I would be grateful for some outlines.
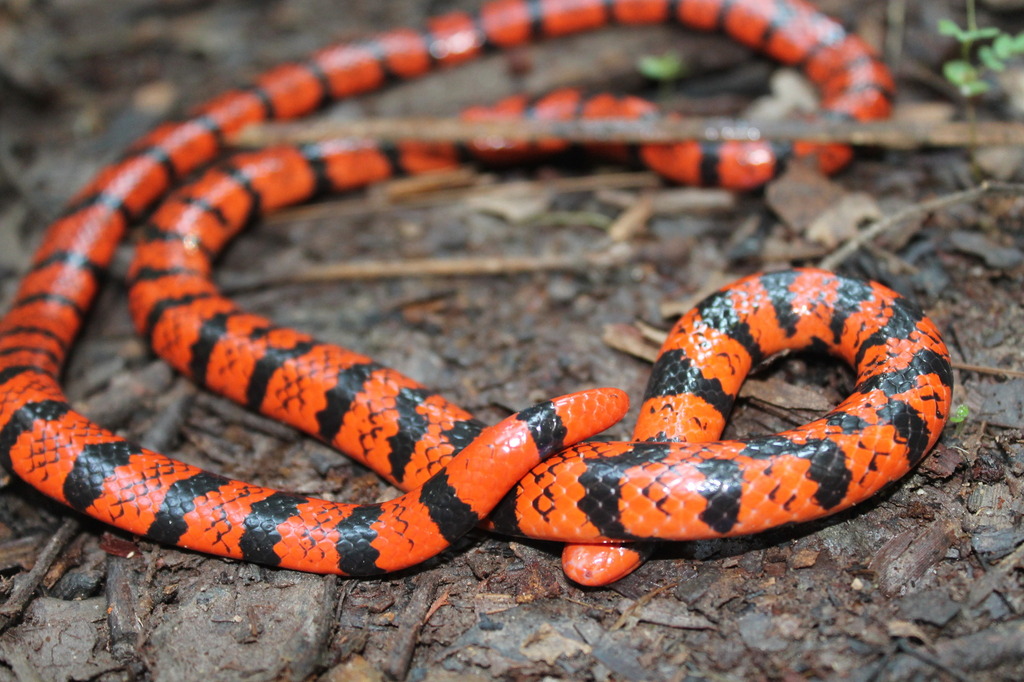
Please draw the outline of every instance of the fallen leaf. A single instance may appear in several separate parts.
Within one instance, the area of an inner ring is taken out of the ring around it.
[[[544,623],[526,640],[520,648],[520,652],[531,660],[544,662],[551,666],[563,655],[569,658],[579,653],[587,655],[591,653],[592,649],[589,645],[581,641],[565,636],[548,623]]]

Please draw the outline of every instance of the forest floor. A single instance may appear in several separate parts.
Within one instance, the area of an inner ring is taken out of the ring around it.
[[[797,166],[762,192],[743,194],[674,188],[639,170],[542,162],[524,169],[478,170],[447,177],[440,188],[398,182],[275,216],[251,229],[220,261],[218,279],[245,307],[393,366],[491,422],[538,400],[596,385],[618,386],[640,397],[650,364],[607,343],[642,338],[637,321],[660,329],[708,288],[761,269],[821,264],[849,235],[840,226],[907,211],[909,216],[838,266],[844,274],[876,279],[916,300],[942,329],[956,363],[954,405],[968,409],[915,472],[865,504],[830,518],[753,537],[665,545],[639,571],[606,588],[582,588],[564,578],[556,546],[477,532],[424,566],[379,579],[342,579],[264,568],[148,543],[77,516],[11,479],[0,493],[0,679],[91,680],[686,679],[1024,680],[1024,232],[1024,195],[980,192],[932,210],[912,207],[977,187],[978,172],[1006,183],[1022,180],[1020,149],[951,150],[860,149],[852,166],[830,181]],[[52,3],[0,2],[0,296],[8,302],[46,223],[85,181],[155,123],[318,46],[388,27],[414,25],[457,2],[307,1],[74,0]],[[200,390],[164,366],[136,335],[127,312],[123,279],[132,248],[123,246],[65,376],[73,405],[121,435],[164,442],[166,452],[226,475],[333,499],[370,502],[390,496],[391,488],[338,453]],[[644,88],[634,66],[637,55],[677,50],[697,77],[662,95],[667,108],[702,117],[739,113],[770,92],[776,66],[720,37],[659,28],[605,31],[501,55],[332,108],[335,118],[450,114],[461,106],[520,90],[537,93],[568,82],[588,88]],[[897,115],[911,126],[964,117],[962,102],[940,73],[957,48],[934,29],[939,18],[960,19],[960,2],[910,3],[897,23],[889,3],[825,1],[822,7],[886,50],[898,82]],[[853,374],[829,360],[797,355],[760,367],[732,416],[727,436],[772,433],[806,421],[843,399]],[[981,120],[1021,119],[1024,70],[1011,68],[977,105]],[[464,271],[474,262],[518,263],[542,256],[554,263],[541,270],[475,276]],[[605,231],[639,203],[648,207],[629,238],[614,242]],[[362,265],[325,281],[300,281],[310,265]],[[428,257],[451,259],[449,276],[416,273],[415,264]],[[1016,33],[1024,16],[982,14],[983,22]],[[382,262],[409,264],[403,276],[384,276]],[[627,438],[629,418],[608,435]]]

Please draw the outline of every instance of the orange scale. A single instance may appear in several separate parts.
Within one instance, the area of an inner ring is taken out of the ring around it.
[[[722,6],[722,0],[687,0],[678,4],[677,17],[680,22],[693,29],[712,31],[719,29],[719,18]]]
[[[451,144],[439,142],[435,143],[414,141],[403,141],[396,144],[400,159],[400,165],[405,172],[411,174],[420,174],[454,169],[458,167],[460,162],[458,148]]]
[[[823,95],[821,101],[821,108],[828,111],[848,115],[852,120],[865,122],[875,120],[885,119],[891,114],[892,106],[891,100],[885,93],[872,88],[863,88],[837,92]]]
[[[111,167],[111,173],[104,185],[104,192],[121,197],[125,207],[133,215],[139,215],[158,197],[166,191],[170,180],[165,167],[159,160],[149,156],[131,156]]]
[[[848,335],[852,338],[857,338],[862,330],[866,328],[874,330],[884,325],[892,316],[892,298],[884,291],[874,287],[872,298],[861,302],[857,311],[852,313],[848,316],[843,331],[844,336]]]
[[[338,141],[337,143],[324,145],[324,149],[328,151],[328,155],[325,159],[326,173],[334,190],[341,191],[360,188],[390,178],[394,172],[387,156],[371,143]]]
[[[246,174],[250,185],[260,195],[260,210],[267,212],[290,205],[307,198],[312,194],[316,186],[316,176],[310,165],[303,157],[297,147],[283,146],[266,149],[252,154],[245,154],[234,157],[234,165]]]
[[[813,55],[818,51],[813,48],[829,42],[829,38],[817,29],[817,23],[810,17],[806,9],[798,12],[788,20],[783,27],[773,32],[769,39],[762,47],[765,52],[783,64],[791,65],[803,62],[809,55]],[[820,82],[812,74],[808,74],[809,78],[816,83]],[[833,26],[829,25],[825,30],[829,31],[834,30]]]
[[[375,562],[376,567],[387,572],[400,570],[432,556],[446,548],[448,544],[437,528],[426,507],[412,498],[402,498],[402,504],[386,503],[384,516],[371,527],[377,532],[377,536],[369,544],[380,553]]]
[[[426,416],[431,425],[431,428],[450,429],[459,421],[469,420],[473,418],[469,412],[451,403],[441,395],[434,394],[427,397],[419,407],[418,411]]]
[[[10,448],[10,459],[12,472],[47,496],[61,501],[65,500],[63,487],[67,476],[73,467],[77,451],[52,443],[52,427],[46,424],[41,424],[32,431],[23,432]]]
[[[325,96],[322,83],[307,66],[291,63],[279,66],[265,73],[257,80],[257,84],[272,102],[274,117],[281,120],[290,119],[306,114],[319,106]]]
[[[13,381],[17,383],[16,390],[19,400],[15,401],[8,395],[0,399],[0,417],[4,423],[8,422],[14,413],[25,403],[53,400],[60,402],[66,400],[54,377],[33,373],[29,373],[7,378],[0,386],[7,386]]]
[[[218,298],[196,300],[183,308],[170,309],[164,313],[150,334],[151,345],[155,352],[177,370],[187,376],[191,376],[190,365],[192,358],[190,347],[199,339],[199,328],[193,323],[194,315],[205,319],[220,312],[230,312],[235,308],[229,300]]]
[[[578,503],[587,493],[578,479],[587,470],[584,461],[577,459],[556,459],[536,468],[520,481],[515,492],[520,531],[527,536],[549,536],[552,527],[563,527],[578,528],[580,533],[579,539],[600,537],[597,531],[590,523],[586,516],[578,507]],[[565,501],[564,506],[558,506],[553,517],[547,518],[537,513],[536,509],[548,500]],[[550,467],[557,461],[557,470]]]
[[[664,539],[693,539],[710,536],[706,527],[698,518],[707,508],[707,500],[698,492],[706,477],[691,466],[677,465],[669,476],[661,466],[657,470],[649,468],[631,471],[621,489],[620,521],[628,532],[635,535],[657,537]]]
[[[603,97],[599,96],[584,102],[582,94],[579,90],[570,88],[563,88],[547,94],[533,103],[532,110],[538,118],[553,120],[559,120],[573,118],[582,103],[587,105],[583,112],[586,116],[590,111],[590,107],[595,100],[609,100],[614,104],[615,98],[607,95]],[[598,103],[595,108],[600,108],[602,104]]]
[[[284,366],[274,372],[266,387],[266,391],[259,409],[262,414],[302,430],[315,436],[319,435],[318,413],[328,406],[325,392],[316,390],[316,386],[309,387],[310,382],[305,380],[300,371],[291,366]]]
[[[483,516],[499,501],[501,496],[494,498],[496,490],[491,480],[513,482],[523,475],[516,473],[526,470],[540,462],[540,456],[532,441],[525,436],[518,443],[514,451],[515,457],[509,456],[507,446],[497,449],[489,445],[477,445],[478,441],[472,443],[463,450],[468,456],[453,459],[445,469],[448,484],[457,491],[460,499],[479,515]],[[489,461],[490,467],[486,474],[481,474],[479,461]],[[469,461],[472,456],[477,457],[477,462]],[[509,438],[508,443],[516,442],[514,438]]]
[[[365,400],[356,400],[344,416],[341,427],[333,443],[347,454],[363,462],[376,471],[390,471],[390,459],[391,449],[387,439],[399,432],[398,425],[393,419],[380,415],[382,401],[376,400],[372,406]]]
[[[403,78],[413,78],[429,71],[432,66],[431,58],[422,34],[418,31],[410,29],[393,30],[378,36],[377,41],[383,54],[383,58],[389,72]]]
[[[143,267],[160,268],[174,266],[181,266],[196,270],[208,276],[212,269],[206,244],[195,237],[220,230],[219,222],[214,230],[207,229],[212,218],[207,212],[187,208],[183,202],[173,201],[162,205],[161,209],[151,222],[166,231],[183,235],[183,240],[142,239],[136,245],[130,275]]]
[[[838,298],[840,283],[834,275],[817,270],[802,271],[798,270],[796,279],[790,284],[789,289],[800,300],[819,306],[830,305]]]
[[[774,499],[768,498],[754,510],[754,504],[745,504],[740,511],[737,527],[732,534],[742,534],[761,531],[791,522],[796,518],[817,518],[827,513],[817,502],[814,496],[821,489],[818,484],[806,476],[810,464],[802,460],[798,460],[803,466],[795,466],[790,479],[785,480],[778,490]],[[788,505],[784,504],[787,500],[791,500]]]
[[[428,28],[430,35],[430,42],[427,48],[432,59],[445,66],[451,66],[468,61],[478,56],[481,52],[483,36],[478,33],[473,17],[465,13],[457,12],[428,20]]]
[[[390,482],[396,485],[403,490],[407,490],[420,486],[447,464],[456,453],[451,445],[446,444],[438,444],[439,438],[435,427],[431,427],[427,434],[417,442],[414,450],[407,464],[402,472],[378,472]],[[403,477],[400,484],[395,480],[400,473]]]
[[[583,104],[582,114],[586,118],[598,119],[605,118],[637,118],[657,111],[655,106],[645,101],[634,98],[618,97],[607,93],[603,93],[588,98]],[[573,110],[565,112],[567,116],[572,115]]]
[[[907,403],[928,421],[929,427],[933,432],[933,437],[938,435],[941,426],[948,416],[948,406],[950,402],[952,390],[942,383],[938,375],[932,374],[917,378],[918,390],[908,394],[901,394],[895,397]]]
[[[847,70],[849,66],[863,59],[864,55],[875,53],[865,43],[854,36],[846,35],[842,41],[821,47],[810,54],[803,66],[804,71],[811,80],[817,84],[827,82],[835,73]]]
[[[532,39],[531,26],[531,10],[526,0],[495,0],[484,5],[480,11],[480,23],[489,42],[497,46],[505,48],[522,44]]]
[[[226,224],[213,232],[219,235],[223,233],[232,234],[249,219],[252,209],[252,198],[234,175],[217,168],[214,168],[204,174],[194,183],[188,186],[186,197],[201,198],[219,211],[224,217]],[[207,248],[212,251],[220,250],[207,242],[208,236],[200,235],[208,245]],[[225,237],[219,237],[222,241]]]
[[[599,530],[579,508],[578,505],[560,505],[541,518],[544,522],[529,526],[546,538],[555,539],[567,542],[577,542],[584,543],[605,540]],[[521,520],[521,526],[527,536],[534,534],[526,530],[527,526]],[[537,517],[537,513],[531,509],[530,513]],[[520,518],[526,520],[521,513]],[[553,533],[551,529],[559,531]]]
[[[209,101],[194,113],[198,116],[203,116],[213,121],[222,135],[229,135],[249,125],[265,120],[266,116],[263,100],[250,90],[233,90],[222,94]]]
[[[38,327],[44,327],[69,341],[74,338],[82,322],[81,318],[74,308],[55,302],[41,299],[25,303],[15,303],[10,312],[5,315],[5,321],[16,322],[22,322]]]
[[[57,374],[61,371],[61,365],[53,360],[46,351],[45,347],[32,338],[31,343],[35,344],[36,351],[28,349],[14,349],[8,348],[3,354],[0,368],[7,367],[33,367],[41,371]],[[57,349],[52,351],[59,357],[63,357],[63,350]]]
[[[456,454],[453,446],[445,440],[445,426],[433,424],[428,427],[427,431],[417,442],[408,463],[403,472],[393,472],[394,476],[402,473],[401,489],[409,489],[421,485],[440,470]]]
[[[10,332],[0,335],[0,356],[8,366],[17,366],[23,364],[22,355],[18,350],[25,347],[29,347],[60,356],[66,353],[64,344],[59,340],[30,329],[18,332]],[[24,357],[36,357],[36,353],[26,350]]]
[[[795,513],[806,508],[806,497],[795,486],[784,484],[770,478],[760,477],[751,487],[744,490],[735,526],[726,533],[731,536],[754,533],[791,520]]]
[[[327,407],[327,392],[332,388],[325,383],[312,380],[299,363],[289,363],[275,371],[267,386],[267,390],[259,409],[265,415],[286,423],[311,435],[320,437],[320,425],[317,414]]]
[[[763,39],[772,26],[774,19],[771,15],[771,4],[759,3],[734,3],[726,11],[722,28],[731,37],[741,43],[753,49],[761,49],[763,45]],[[773,54],[777,60],[787,61],[785,53],[777,55]]]
[[[145,535],[153,524],[169,489],[175,483],[200,473],[199,469],[169,459],[151,451],[144,451],[141,455],[134,456],[130,465],[116,468],[113,476],[104,481],[103,492],[86,511],[90,516],[106,523],[115,523],[119,527],[139,535]]]
[[[383,65],[379,61],[371,44],[361,43],[351,43],[336,46],[317,52],[312,59],[325,73],[330,84],[332,99],[339,99],[379,88],[385,81]]]
[[[212,286],[204,276],[194,276],[190,277],[180,274],[166,277],[154,280],[140,280],[129,290],[129,310],[138,331],[143,332],[149,322],[148,318],[154,307],[166,300],[170,296],[210,293]],[[161,320],[169,319],[170,314],[169,310],[161,316]]]
[[[523,111],[530,105],[530,99],[524,94],[517,94],[502,99],[490,105],[477,105],[468,107],[460,113],[460,117],[466,120],[477,121],[514,119],[522,115]]]
[[[691,319],[679,323],[674,327],[660,352],[682,351],[689,360],[702,368],[702,374],[708,379],[717,379],[731,387],[739,387],[752,365],[752,359],[746,347],[723,331],[709,326],[701,320],[695,321]]]
[[[828,175],[834,174],[846,166],[852,161],[854,153],[851,146],[839,144],[829,144],[825,145],[801,141],[795,141],[793,145],[793,155],[799,158],[812,157],[816,160],[819,170]]]
[[[66,348],[74,338],[78,328],[78,316],[72,311],[66,311],[67,319],[43,319],[36,313],[37,302],[10,309],[3,319],[2,330],[8,330],[18,327],[30,325],[37,328],[42,328],[55,335],[60,339],[59,344],[61,348]],[[16,366],[5,356],[0,355],[0,367]],[[63,349],[59,354],[64,355]]]
[[[176,171],[180,175],[195,168],[214,156],[219,150],[218,138],[209,129],[193,120],[183,122],[163,123],[142,138],[131,149],[140,150],[152,146],[158,147],[167,153]]]
[[[273,548],[274,552],[280,559],[279,567],[327,573],[337,573],[340,557],[337,547],[339,536],[337,526],[350,515],[351,506],[329,503],[319,500],[311,500],[297,506],[296,514],[280,524],[276,529],[282,538]]]
[[[95,262],[104,263],[108,262],[119,242],[115,236],[119,236],[126,225],[123,214],[102,204],[95,204],[77,210],[71,214],[56,220],[47,230],[45,242],[34,259],[35,263],[49,255],[61,251],[72,251],[86,255]],[[91,235],[97,232],[110,232],[108,239],[84,239],[82,235]]]
[[[296,344],[306,342],[314,342],[308,352],[302,356],[291,361],[298,370],[306,374],[311,382],[316,382],[322,384],[325,390],[334,387],[339,372],[355,363],[360,363],[370,361],[367,357],[352,352],[340,347],[318,343],[309,335],[292,329],[274,328],[269,335],[276,343]],[[290,334],[279,337],[275,336],[279,329]]]
[[[245,522],[252,510],[253,505],[273,495],[277,491],[236,481],[227,480],[219,488],[193,499],[194,509],[183,515],[182,519],[187,525],[177,544],[187,548],[197,548],[223,556],[242,558],[238,547],[246,528]]]
[[[246,390],[255,370],[256,364],[265,351],[266,343],[262,340],[252,343],[244,336],[234,336],[235,333],[244,334],[249,330],[260,327],[261,318],[245,315],[230,317],[228,327],[228,334],[213,347],[205,370],[204,383],[211,390],[242,404],[247,402]]]
[[[771,145],[766,142],[744,142],[728,141],[720,144],[719,151],[718,175],[721,187],[739,190],[751,190],[763,185],[775,176],[777,160]]]
[[[675,144],[645,145],[640,148],[640,155],[644,163],[648,165],[651,169],[668,179],[684,184],[693,185],[699,185],[702,179],[701,170],[701,162],[703,155],[700,144],[693,142],[684,142]]]
[[[659,396],[645,401],[640,410],[640,415],[633,433],[633,439],[641,441],[648,441],[658,438],[680,441],[700,441],[717,437],[725,427],[727,415],[723,415],[702,397],[690,393],[671,396]]]
[[[371,362],[368,357],[339,347],[322,344],[315,344],[310,352],[292,362],[297,371],[305,375],[307,384],[312,390],[328,391],[336,386],[339,373],[355,365]]]
[[[80,307],[84,307],[92,298],[97,288],[96,278],[89,269],[70,266],[62,262],[54,262],[43,268],[30,270],[24,276],[19,287],[19,297],[36,294],[52,294],[69,298],[77,303]]]
[[[123,223],[121,218],[100,207],[91,207],[76,212],[70,216],[59,221],[48,232],[45,247],[40,249],[32,263],[38,265],[54,254],[72,252],[87,258],[94,264],[105,266],[113,255],[113,248],[118,242]],[[79,243],[82,239],[76,238],[72,233],[79,230],[92,231],[110,231],[117,230],[119,234],[108,234],[106,240],[93,240],[84,244]],[[59,272],[51,268],[64,268],[68,274],[80,269],[61,263],[49,266],[48,271]],[[19,288],[24,289],[26,284],[22,283]],[[30,276],[35,273],[30,272],[25,275]]]
[[[751,335],[758,346],[762,354],[766,357],[799,344],[787,336],[785,330],[780,326],[774,310],[766,300],[760,300],[754,305],[744,308],[744,304],[738,300],[738,310],[742,318],[749,326]]]
[[[916,329],[912,336],[926,348],[933,350],[942,354],[946,354],[948,349],[941,337],[940,333],[931,320],[923,320],[918,322]]]
[[[554,37],[599,28],[607,24],[608,20],[603,0],[577,0],[571,3],[566,3],[559,0],[541,0],[543,23],[543,31],[546,37]]]
[[[612,5],[613,14],[617,23],[634,25],[641,24],[653,24],[665,22],[669,17],[669,0],[619,0]]]

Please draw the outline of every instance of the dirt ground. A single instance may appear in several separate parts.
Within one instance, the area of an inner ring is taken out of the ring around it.
[[[957,364],[955,404],[969,410],[914,473],[870,502],[826,520],[753,537],[665,546],[635,574],[605,589],[580,588],[561,573],[557,546],[475,533],[423,567],[381,579],[347,580],[268,569],[154,545],[75,516],[13,480],[0,493],[0,680],[209,680],[688,679],[1024,680],[1024,346],[1024,197],[1012,192],[970,198],[915,212],[839,266],[843,273],[877,279],[918,300],[943,330]],[[975,186],[979,174],[1010,182],[1022,179],[1019,149],[980,150],[975,158],[961,148],[920,151],[867,149],[832,183],[800,170],[757,194],[681,191],[633,170],[541,163],[526,169],[475,172],[458,187],[414,191],[400,184],[275,217],[253,228],[222,260],[220,280],[247,308],[372,356],[431,386],[490,422],[536,400],[594,385],[619,386],[639,398],[650,365],[604,341],[640,338],[635,322],[667,329],[667,315],[710,287],[759,269],[822,262],[849,236],[841,225],[885,216]],[[153,124],[290,57],[383,27],[414,24],[460,3],[197,0],[0,0],[0,295],[8,301],[46,222],[84,181]],[[335,452],[208,394],[172,374],[138,339],[127,316],[122,278],[131,250],[125,246],[67,371],[65,384],[75,405],[108,427],[205,467],[244,479],[335,499],[370,502],[389,495],[388,487]],[[662,96],[668,108],[702,116],[736,113],[767,94],[774,66],[721,38],[655,28],[608,32],[504,55],[332,109],[334,117],[449,113],[462,104],[518,90],[540,92],[564,81],[618,89],[644,87],[634,68],[635,56],[677,49],[697,76]],[[914,126],[965,116],[962,101],[941,77],[941,63],[957,49],[934,29],[940,17],[961,18],[961,2],[819,2],[886,51],[897,75],[899,115]],[[763,366],[733,416],[728,435],[774,432],[802,422],[842,399],[852,374],[826,359],[797,356]],[[540,255],[561,259],[550,271],[503,274],[294,281],[310,264],[399,262],[427,257],[517,260]],[[1024,117],[1024,70],[1018,62],[977,105],[983,121]],[[615,245],[603,232],[639,202],[650,202],[639,231]],[[1017,33],[1024,15],[983,11],[981,21]],[[628,436],[629,419],[610,434]]]

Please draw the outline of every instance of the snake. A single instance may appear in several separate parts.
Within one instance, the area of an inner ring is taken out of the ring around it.
[[[231,136],[253,123],[302,117],[328,103],[499,49],[614,24],[638,25],[672,21],[700,30],[716,30],[806,74],[821,92],[822,117],[863,122],[888,116],[894,89],[890,73],[864,42],[802,0],[494,0],[475,13],[455,13],[431,19],[424,28],[395,30],[320,50],[306,60],[275,67],[247,86],[218,95],[184,118],[158,125],[88,183],[49,226],[0,326],[0,464],[36,490],[95,519],[156,542],[287,569],[366,577],[408,568],[444,550],[475,526],[510,535],[569,543],[562,562],[572,580],[597,586],[621,578],[643,561],[645,543],[735,536],[820,518],[860,503],[911,471],[938,440],[950,412],[953,380],[949,354],[934,323],[910,300],[879,284],[808,268],[753,274],[714,293],[675,323],[655,362],[630,441],[591,440],[624,416],[628,400],[618,389],[590,389],[540,403],[488,427],[441,395],[359,353],[331,345],[243,310],[220,293],[210,277],[216,256],[242,228],[260,216],[329,191],[347,191],[399,175],[449,169],[471,155],[490,161],[516,145],[331,140],[297,146],[281,145],[223,158]],[[129,279],[129,306],[137,328],[158,355],[199,384],[334,446],[406,492],[388,503],[350,505],[284,492],[210,473],[125,440],[72,409],[59,383],[62,369],[124,232],[148,215],[140,227]],[[854,368],[852,394],[820,419],[782,433],[739,440],[718,440],[746,374],[768,358],[787,349],[831,354]],[[724,141],[612,147],[602,150],[643,163],[672,181],[750,190],[767,182],[792,158],[809,157],[828,173],[841,169],[853,153],[841,144]],[[654,109],[642,100],[564,90],[533,102],[517,96],[469,116],[645,117]],[[187,184],[181,180],[216,159],[217,163]]]

